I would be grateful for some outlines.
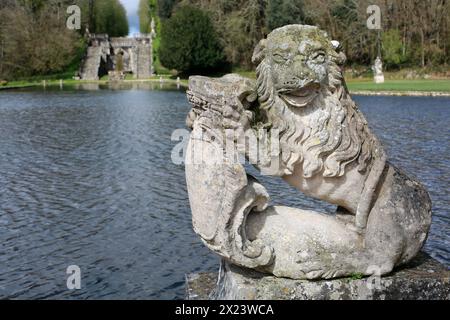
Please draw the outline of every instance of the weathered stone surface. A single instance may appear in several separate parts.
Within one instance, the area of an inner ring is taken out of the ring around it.
[[[85,57],[81,67],[80,74],[82,80],[98,80],[100,75],[106,75],[110,71],[117,72],[122,71],[125,73],[131,73],[137,79],[146,79],[153,75],[152,56],[152,38],[150,35],[146,36],[132,37],[128,38],[122,37],[115,37],[111,38],[107,35],[90,35],[89,46]],[[122,70],[116,70],[117,63],[117,59],[120,54],[122,62]]]
[[[110,81],[120,81],[125,79],[125,74],[121,71],[109,71],[108,73],[108,77]]]
[[[231,263],[283,278],[300,279],[330,279],[358,274],[379,276],[388,274],[396,267],[411,261],[421,249],[427,237],[431,221],[431,200],[426,190],[420,182],[389,163],[382,144],[374,134],[346,88],[342,68],[346,58],[337,42],[330,39],[327,34],[316,27],[303,25],[290,25],[272,31],[255,49],[252,61],[256,64],[257,80],[253,81],[236,75],[230,75],[217,79],[202,77],[191,77],[187,96],[193,107],[186,122],[193,129],[186,153],[186,176],[194,229],[206,246]],[[245,156],[262,174],[279,177],[300,191],[299,197],[306,195],[337,206],[336,214],[330,215],[305,209],[270,205],[269,194],[263,185],[246,173],[245,168],[236,155]]]
[[[210,299],[210,295],[212,291],[213,291],[217,284],[218,277],[217,273],[199,273],[195,274],[190,274],[186,275],[186,300],[206,300]]]
[[[450,271],[444,266],[426,254],[422,253],[407,265],[395,271],[390,275],[379,278],[370,277],[360,279],[359,275],[347,278],[315,281],[305,280],[294,280],[264,275],[249,269],[245,269],[223,262],[219,285],[215,286],[218,277],[217,273],[207,273],[188,276],[186,284],[187,290],[187,299],[198,300],[212,299],[227,300],[370,300],[433,300],[450,299]]]

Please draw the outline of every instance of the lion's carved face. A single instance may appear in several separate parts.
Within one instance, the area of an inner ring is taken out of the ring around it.
[[[294,107],[304,107],[311,103],[317,96],[321,89],[328,86],[328,67],[331,57],[335,57],[336,53],[333,48],[332,43],[324,32],[317,28],[305,26],[300,27],[296,26],[289,26],[275,30],[270,34],[268,38],[262,41],[255,51],[254,58],[256,63],[263,61],[270,66],[271,80],[273,86],[277,93],[285,102]]]
[[[329,39],[326,33],[316,27],[303,25],[290,25],[275,30],[256,47],[252,61],[257,65],[257,91],[260,113],[264,115],[268,126],[279,131],[283,170],[284,174],[291,174],[297,164],[302,163],[304,177],[309,178],[320,174],[325,177],[339,177],[344,175],[346,166],[356,161],[358,162],[358,170],[364,171],[371,160],[373,144],[377,144],[370,133],[365,120],[347,93],[342,73],[341,66],[345,61],[345,55],[338,52],[338,43]]]

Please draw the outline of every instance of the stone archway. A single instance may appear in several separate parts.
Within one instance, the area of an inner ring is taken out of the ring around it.
[[[106,35],[98,35],[92,38],[86,54],[86,57],[80,69],[80,75],[83,80],[98,80],[105,73],[117,71],[117,59],[120,59],[119,65],[122,73],[132,74],[134,78],[143,79],[147,79],[152,75],[153,71],[152,62],[153,64],[152,49],[152,39],[148,36],[142,36],[135,38],[110,38]]]
[[[114,66],[114,71],[121,71],[125,73],[130,73],[132,72],[131,63],[130,65],[131,60],[131,56],[129,52],[129,49],[125,48],[119,48],[115,54],[114,61],[115,61]]]
[[[115,64],[114,71],[121,72],[125,71],[124,70],[124,52],[121,50],[119,50],[118,54],[116,54]]]

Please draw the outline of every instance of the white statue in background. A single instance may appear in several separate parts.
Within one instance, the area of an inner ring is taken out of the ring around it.
[[[380,83],[384,83],[385,80],[383,72],[383,64],[381,59],[378,55],[372,68],[372,69],[374,73],[374,79],[375,83],[379,84]]]
[[[153,38],[157,37],[156,36],[156,25],[155,20],[156,19],[152,18],[151,23],[151,31],[150,36]]]

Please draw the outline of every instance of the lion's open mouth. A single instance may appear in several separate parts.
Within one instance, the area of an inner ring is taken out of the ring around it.
[[[287,103],[292,106],[297,107],[304,107],[311,103],[315,99],[319,93],[320,85],[316,84],[310,84],[299,89],[287,91],[280,93],[280,97]]]

